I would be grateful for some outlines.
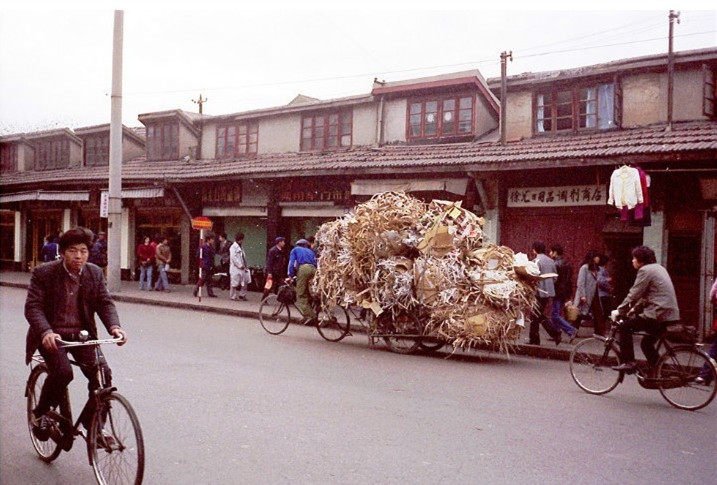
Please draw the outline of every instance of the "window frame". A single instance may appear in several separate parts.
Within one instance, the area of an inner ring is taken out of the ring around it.
[[[620,128],[621,98],[621,88],[618,78],[616,77],[611,80],[602,79],[586,83],[556,85],[534,90],[532,98],[532,132],[534,136],[546,136],[569,133],[593,132],[610,130]],[[610,86],[609,90],[612,94],[612,105],[607,122],[612,121],[612,126],[600,127],[603,120],[600,116],[601,91],[603,86]],[[539,128],[541,122],[550,122],[549,128],[544,127],[542,132]],[[560,127],[566,120],[570,121],[570,127]],[[569,93],[570,98],[569,102],[564,101],[565,93]],[[582,94],[592,91],[594,98]],[[540,104],[541,97],[550,101]],[[570,107],[570,113],[566,114],[565,106]],[[592,113],[589,106],[593,107]]]
[[[258,152],[258,147],[259,125],[258,121],[246,121],[248,122],[228,123],[222,123],[217,126],[215,141],[215,157],[218,159],[224,159],[236,157],[255,156]],[[234,145],[229,145],[228,141],[232,141]],[[230,130],[233,130],[233,135],[229,135]],[[227,150],[229,146],[233,146],[231,150]],[[221,131],[225,133],[220,136]]]
[[[18,146],[14,143],[4,143],[0,145],[0,173],[9,173],[17,171],[18,167]]]
[[[179,122],[173,121],[171,122],[159,122],[150,124],[146,128],[147,158],[150,160],[158,160],[162,161],[175,160],[179,159]]]
[[[100,134],[96,135],[88,136],[84,139],[84,158],[85,166],[89,167],[94,166],[104,166],[109,165],[109,134]]]
[[[300,132],[300,151],[304,152],[313,151],[338,150],[353,147],[353,108],[343,108],[334,110],[315,113],[302,114]],[[343,143],[345,138],[348,138],[347,143]],[[309,119],[311,121],[309,125],[306,124]],[[333,138],[335,144],[330,144]],[[320,144],[316,140],[322,140]]]
[[[35,170],[41,171],[44,170],[51,170],[61,168],[65,168],[69,166],[70,147],[68,139],[64,138],[52,138],[54,139],[40,140],[36,142],[35,150]]]
[[[460,137],[471,137],[475,135],[476,107],[476,93],[464,93],[434,95],[411,98],[407,99],[406,118],[406,141],[432,140]],[[468,122],[471,130],[467,132],[460,132],[461,122],[461,114],[469,111],[470,115]],[[435,125],[435,133],[427,133],[427,126],[434,124],[426,120],[429,113],[435,113],[436,120]],[[447,121],[453,124],[453,129],[449,131],[444,129],[446,122],[445,115],[448,111],[454,113],[451,120]],[[470,98],[470,107],[466,108],[462,106],[461,101]],[[446,110],[446,102],[454,102],[453,109]],[[412,123],[412,117],[420,115],[420,123]],[[432,103],[436,105],[435,111],[429,111],[427,105]],[[419,134],[413,135],[413,126],[419,126]],[[412,111],[415,105],[420,105],[419,113]]]
[[[713,119],[717,118],[717,69],[706,64],[702,64],[703,76],[702,103],[702,114],[708,118]]]

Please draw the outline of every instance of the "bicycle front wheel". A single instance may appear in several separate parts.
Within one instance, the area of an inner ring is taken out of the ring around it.
[[[317,329],[319,333],[326,341],[337,342],[343,339],[349,333],[350,327],[350,318],[346,309],[340,306],[336,305],[330,308],[321,308],[317,315]]]
[[[284,332],[288,327],[290,320],[290,311],[288,305],[281,303],[275,294],[271,294],[262,300],[259,310],[259,316],[260,322],[265,331],[274,335],[278,335]]]
[[[113,391],[103,397],[99,408],[93,416],[88,444],[90,448],[91,463],[97,480],[100,485],[140,485],[143,479],[144,467],[144,446],[142,433],[138,419],[133,409],[125,397]]]
[[[33,432],[32,416],[32,412],[37,405],[44,383],[48,376],[47,367],[43,364],[37,366],[32,370],[28,379],[26,388],[27,410],[27,416],[28,428],[32,444],[39,456],[41,460],[49,463],[56,459],[62,450],[60,445],[55,438],[54,440],[50,435],[39,437]]]
[[[698,410],[708,405],[714,398],[717,391],[717,379],[715,375],[717,371],[710,360],[707,354],[691,347],[677,347],[662,355],[657,365],[656,376],[660,392],[665,399],[674,407],[685,410]]]
[[[595,337],[584,340],[575,346],[570,355],[569,364],[571,375],[576,384],[585,392],[596,395],[606,394],[614,389],[619,384],[620,373],[610,368],[620,364],[619,353],[614,345],[609,345],[604,341]]]

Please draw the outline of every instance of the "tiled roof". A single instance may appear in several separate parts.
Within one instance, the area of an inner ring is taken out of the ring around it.
[[[490,171],[613,164],[620,160],[629,161],[631,157],[646,157],[655,161],[676,156],[685,157],[694,156],[708,161],[717,159],[717,123],[705,121],[676,124],[668,132],[665,125],[660,125],[587,134],[541,137],[511,142],[503,146],[496,142],[409,146],[357,147],[349,150],[320,153],[286,153],[261,155],[257,157],[231,160],[151,161],[141,158],[123,163],[122,171],[123,183],[188,182],[200,180],[355,174],[385,173],[428,170],[441,171]],[[0,184],[5,189],[13,186],[46,183],[68,184],[106,181],[108,176],[108,167],[83,167],[74,169],[22,172],[3,175]]]

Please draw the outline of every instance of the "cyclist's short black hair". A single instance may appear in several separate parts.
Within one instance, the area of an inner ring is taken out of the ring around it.
[[[656,257],[654,251],[650,247],[646,246],[640,246],[632,249],[632,256],[639,262],[643,264],[652,264],[656,263]]]
[[[563,255],[563,253],[564,249],[563,249],[562,245],[558,244],[555,244],[551,245],[551,251],[553,251],[557,254],[559,255]]]
[[[92,246],[92,243],[94,239],[94,235],[92,231],[86,228],[78,226],[63,233],[59,239],[59,251],[63,252],[72,245],[77,244],[85,244],[89,250]]]
[[[534,242],[533,241],[532,248],[536,253],[540,254],[544,254],[545,252],[545,242],[539,240]]]

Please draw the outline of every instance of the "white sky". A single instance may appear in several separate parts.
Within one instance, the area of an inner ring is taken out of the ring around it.
[[[175,109],[198,111],[195,101],[200,93],[207,99],[203,113],[216,115],[284,105],[300,94],[325,99],[370,93],[373,77],[391,81],[478,68],[486,78],[500,76],[499,53],[513,50],[514,61],[507,66],[509,74],[569,68],[626,58],[667,52],[668,8],[681,10],[680,23],[675,26],[675,51],[717,46],[717,11],[705,11],[708,2],[680,2],[672,6],[655,1],[649,3],[651,10],[570,11],[561,9],[530,11],[507,1],[509,10],[484,10],[472,6],[479,2],[407,0],[393,5],[392,0],[293,1],[249,4],[204,2],[140,3],[111,4],[103,10],[80,2],[62,3],[64,10],[57,10],[58,3],[42,2],[35,6],[0,4],[0,135],[61,127],[77,128],[110,122],[113,8],[124,8],[123,124],[139,127],[138,114]],[[619,8],[619,2],[601,2],[604,8]]]

